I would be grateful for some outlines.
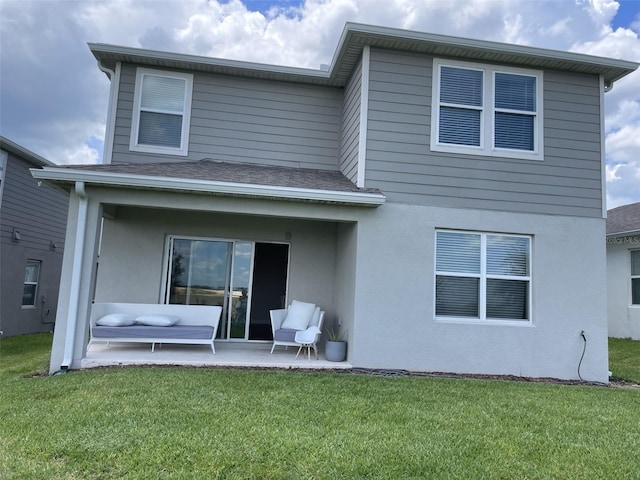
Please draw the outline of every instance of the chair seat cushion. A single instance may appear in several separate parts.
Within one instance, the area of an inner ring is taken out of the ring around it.
[[[292,329],[280,329],[275,331],[274,340],[284,342],[295,342],[295,336],[298,330]]]

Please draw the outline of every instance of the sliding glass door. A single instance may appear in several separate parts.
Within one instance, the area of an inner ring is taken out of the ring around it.
[[[288,245],[276,244],[191,238],[170,237],[168,244],[168,259],[165,294],[165,302],[175,304],[198,305],[216,305],[224,307],[218,331],[218,338],[232,340],[271,340],[268,309],[283,307],[286,296],[288,261]]]

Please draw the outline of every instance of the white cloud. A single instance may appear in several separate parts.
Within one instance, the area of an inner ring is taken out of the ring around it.
[[[634,27],[613,30],[610,24],[618,9],[618,2],[611,0],[540,1],[486,0],[308,0],[296,7],[274,5],[272,9],[262,8],[263,13],[249,11],[240,0],[217,1],[195,0],[172,1],[100,0],[80,2],[23,0],[0,0],[0,67],[2,71],[0,114],[2,134],[58,163],[93,162],[98,158],[106,117],[109,82],[98,69],[85,43],[98,42],[267,63],[318,68],[321,63],[329,63],[345,23],[351,21],[586,53],[596,55],[640,61],[640,43]],[[611,204],[627,200],[640,201],[638,182],[640,147],[625,137],[640,138],[640,120],[638,116],[640,71],[617,83],[612,91],[606,94],[606,118]]]

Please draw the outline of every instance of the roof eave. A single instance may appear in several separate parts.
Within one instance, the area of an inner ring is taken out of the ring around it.
[[[348,22],[345,27],[332,62],[338,70],[341,59],[348,55],[347,51],[351,45],[356,45],[360,48],[365,45],[376,46],[382,42],[388,45],[396,44],[400,50],[402,44],[410,51],[421,52],[438,55],[437,51],[444,47],[454,53],[452,57],[463,57],[468,56],[489,63],[494,62],[496,57],[510,57],[504,63],[518,63],[517,58],[525,65],[530,65],[534,68],[551,68],[597,74],[603,74],[606,83],[612,83],[634,71],[639,67],[640,63],[570,52],[521,45],[458,37]]]
[[[3,136],[0,136],[0,148],[24,159],[35,165],[42,166],[55,166],[54,163],[27,149]]]
[[[359,59],[364,46],[401,50],[440,56],[471,59],[486,63],[499,62],[507,64],[519,64],[541,69],[554,69],[602,75],[606,83],[612,83],[636,70],[640,64],[628,61],[534,47],[435,34],[354,23],[346,23],[328,71],[317,69],[290,67],[141,49],[96,43],[88,43],[93,54],[100,63],[122,61],[160,67],[207,71],[248,77],[309,83],[331,86],[344,86]]]
[[[636,229],[632,230],[620,232],[607,233],[605,237],[614,237],[629,236],[633,236],[640,235],[640,229]]]
[[[161,177],[89,171],[72,169],[46,168],[30,169],[32,176],[37,179],[71,184],[77,182],[111,187],[130,188],[139,188],[187,192],[282,200],[324,203],[368,207],[377,207],[385,203],[386,199],[382,193],[358,192],[347,192],[315,189],[236,183],[194,179]]]

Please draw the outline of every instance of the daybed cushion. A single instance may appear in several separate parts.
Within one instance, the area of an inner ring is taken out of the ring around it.
[[[138,316],[135,320],[135,323],[148,326],[166,327],[175,325],[180,319],[179,317],[173,315],[151,314]]]
[[[161,327],[141,325],[131,325],[133,326],[119,327],[97,326],[93,328],[92,333],[94,337],[101,338],[142,338],[165,339],[211,339],[213,335],[213,327],[204,325],[200,326],[188,325],[176,325],[169,327]]]
[[[100,318],[96,321],[96,325],[101,326],[118,327],[129,326],[135,324],[135,317],[131,315],[123,313],[115,313],[106,315]]]
[[[302,330],[306,329],[314,312],[315,304],[304,302],[294,300],[288,309],[286,317],[281,326],[282,329]]]

